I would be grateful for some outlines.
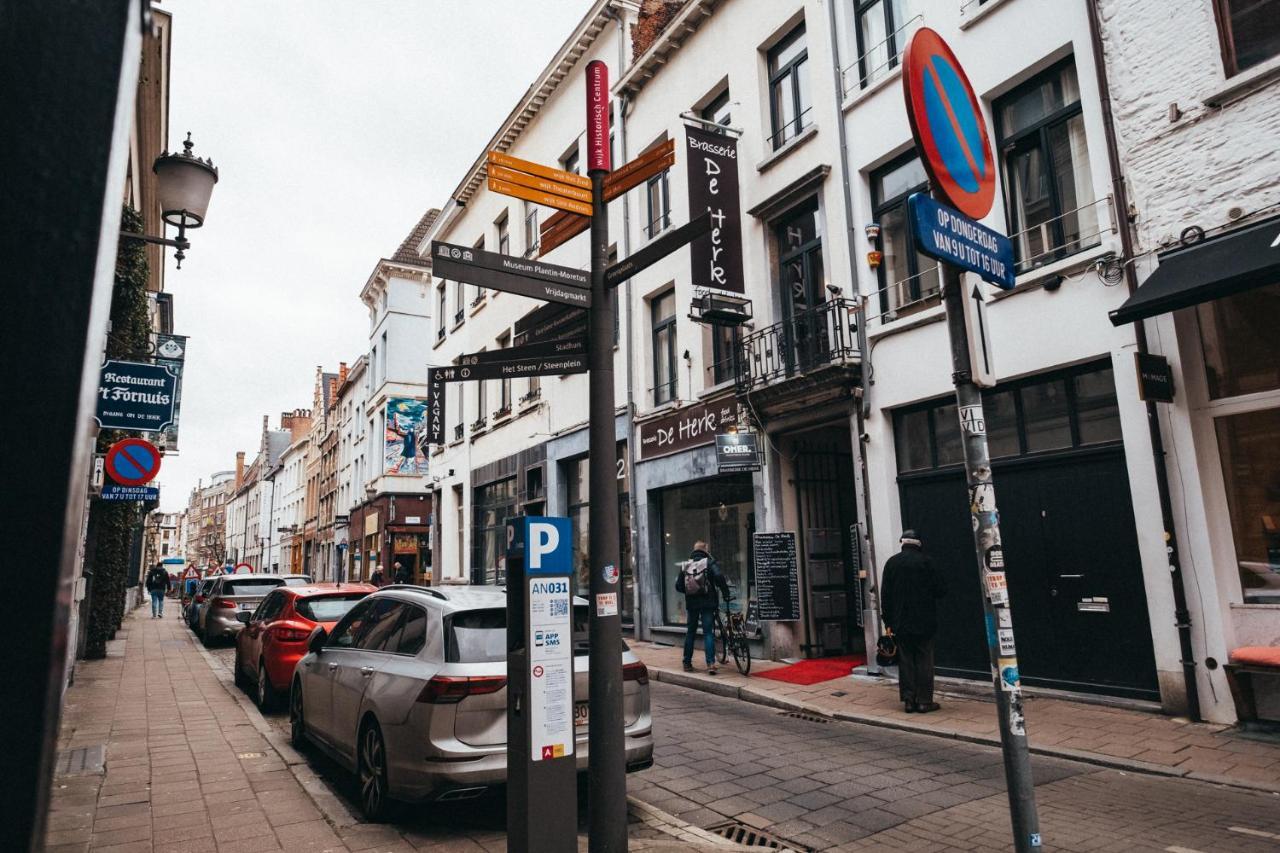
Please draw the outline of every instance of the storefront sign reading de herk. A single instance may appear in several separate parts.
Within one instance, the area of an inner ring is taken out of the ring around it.
[[[727,426],[738,422],[740,413],[745,411],[734,399],[702,403],[676,410],[657,418],[638,424],[641,461],[668,455],[715,442],[717,433]]]

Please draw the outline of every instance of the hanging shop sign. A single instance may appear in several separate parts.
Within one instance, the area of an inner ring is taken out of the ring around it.
[[[178,378],[168,367],[144,363],[108,360],[101,369],[95,418],[100,429],[158,432],[174,423]]]
[[[733,398],[718,401],[702,403],[682,408],[638,425],[640,448],[640,460],[644,461],[713,443],[716,435],[721,429],[737,422],[745,413],[744,407]]]
[[[1172,403],[1174,399],[1174,381],[1171,367],[1167,359],[1162,356],[1146,353],[1135,353],[1135,366],[1137,371],[1139,398],[1144,401]]]
[[[692,285],[696,288],[711,288],[739,293],[745,292],[742,262],[742,239],[736,140],[726,135],[692,127],[685,127],[686,137],[690,219],[706,210],[711,210],[712,228],[709,233],[693,241],[691,248]]]
[[[388,399],[385,414],[384,445],[384,473],[389,476],[421,476],[428,473],[427,441],[428,404],[426,400],[394,397]]]
[[[185,358],[188,336],[178,335],[156,334],[155,339],[155,363],[162,367],[168,367],[177,378],[174,400],[174,411],[171,425],[162,430],[158,442],[168,453],[175,453],[178,449],[178,438]]]
[[[427,420],[424,441],[428,444],[443,444],[445,440],[444,435],[446,396],[444,383],[439,373],[439,368],[428,368],[427,375]]]
[[[753,561],[758,617],[761,621],[796,621],[800,619],[800,597],[799,590],[796,533],[788,532],[753,533]]]
[[[720,474],[729,473],[752,472],[761,470],[757,433],[748,431],[731,433],[717,434],[715,438],[718,470]]]

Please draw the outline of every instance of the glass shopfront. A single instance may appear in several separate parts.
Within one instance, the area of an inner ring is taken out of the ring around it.
[[[516,478],[510,477],[474,489],[473,560],[471,571],[472,584],[500,584],[506,581],[505,562],[506,551],[505,524],[507,518],[516,515]]]
[[[751,534],[754,528],[754,498],[751,474],[736,474],[651,492],[650,500],[660,507],[662,565],[661,576],[664,623],[683,626],[686,622],[685,598],[674,589],[681,563],[688,559],[695,542],[706,541],[713,557],[718,561],[735,598],[745,602],[752,582],[750,554]]]
[[[563,475],[566,482],[567,514],[572,521],[573,533],[573,555],[576,585],[574,594],[586,596],[589,591],[589,497],[590,493],[588,456],[563,462]],[[631,525],[629,495],[629,480],[626,474],[625,441],[617,444],[617,476],[619,512],[620,565],[621,571],[619,613],[624,623],[630,624],[633,620],[635,587],[631,555]]]

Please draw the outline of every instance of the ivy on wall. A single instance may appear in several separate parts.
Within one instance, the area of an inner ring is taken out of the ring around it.
[[[141,513],[134,503],[95,500],[91,503],[87,547],[91,573],[84,656],[90,659],[105,657],[107,640],[111,640],[122,623],[128,589],[138,582],[130,558],[130,547],[135,530],[147,507]],[[143,361],[149,357],[151,331],[147,290],[149,269],[144,242],[131,238],[120,238],[113,284],[106,358]],[[136,210],[126,205],[121,220],[122,230],[140,233],[143,229],[142,217]],[[98,435],[96,451],[102,454],[116,441],[129,435],[124,431],[104,430]]]

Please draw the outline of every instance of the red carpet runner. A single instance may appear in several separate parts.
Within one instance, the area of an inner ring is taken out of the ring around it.
[[[866,662],[866,657],[859,655],[807,659],[787,666],[759,673],[757,677],[775,680],[800,685],[811,685],[849,675],[852,669]]]

